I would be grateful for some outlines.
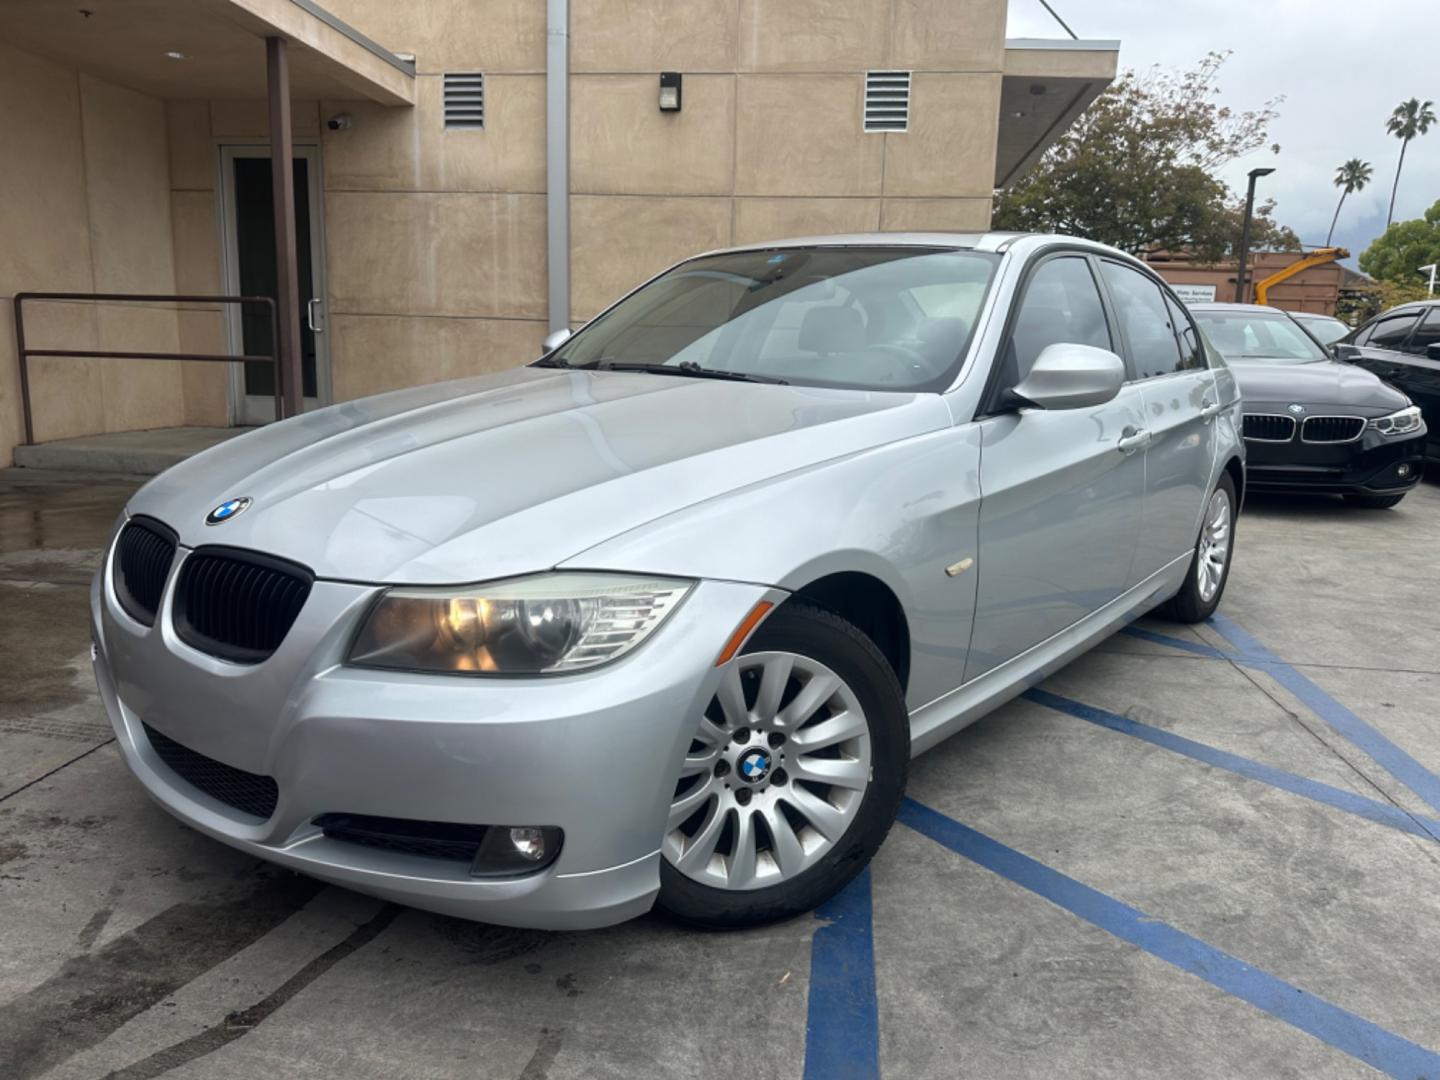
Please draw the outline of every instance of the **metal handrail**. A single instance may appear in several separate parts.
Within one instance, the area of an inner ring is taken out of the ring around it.
[[[275,299],[259,296],[170,295],[148,294],[49,292],[22,292],[14,295],[13,300],[20,390],[25,433],[25,445],[34,445],[28,369],[29,358],[59,357],[113,359],[143,359],[185,361],[263,363],[271,364],[275,372],[273,380],[276,418],[283,418],[283,368],[278,359],[278,327]],[[261,304],[270,311],[271,355],[242,354],[238,355],[179,352],[151,352],[120,350],[81,349],[77,350],[28,348],[25,339],[23,305],[27,301],[143,302],[161,303]]]

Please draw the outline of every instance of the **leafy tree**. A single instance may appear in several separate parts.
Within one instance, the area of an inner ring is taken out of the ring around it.
[[[1418,267],[1440,262],[1440,200],[1427,210],[1422,218],[1394,223],[1359,256],[1359,267],[1373,278],[1403,286],[1413,286],[1418,279]]]
[[[1387,217],[1387,229],[1393,220],[1394,206],[1406,150],[1410,140],[1425,134],[1436,120],[1432,101],[1413,98],[1403,102],[1395,108],[1386,123],[1386,131],[1401,140],[1402,144]]]
[[[1342,189],[1340,198],[1325,244],[1330,245],[1341,208],[1348,194],[1363,190],[1372,178],[1373,170],[1370,164],[1355,158],[1347,161],[1337,168],[1333,185]]]
[[[1176,73],[1153,68],[1142,74],[1126,70],[1049,149],[1034,169],[999,197],[994,221],[999,228],[1080,234],[1140,255],[1166,250],[1187,250],[1207,260],[1218,260],[1238,248],[1242,207],[1215,173],[1226,164],[1267,144],[1267,131],[1281,99],[1276,98],[1253,110],[1238,112],[1217,102],[1216,78],[1229,53],[1210,53],[1192,70]],[[1290,244],[1272,220],[1273,204],[1262,207],[1252,234],[1268,242]]]

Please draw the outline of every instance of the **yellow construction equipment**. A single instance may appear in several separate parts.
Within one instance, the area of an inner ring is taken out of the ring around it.
[[[1322,247],[1314,250],[1303,258],[1255,283],[1254,290],[1254,302],[1261,305],[1268,305],[1268,289],[1312,267],[1323,265],[1349,257],[1349,250],[1338,247]]]

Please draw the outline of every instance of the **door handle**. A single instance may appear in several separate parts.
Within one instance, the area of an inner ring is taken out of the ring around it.
[[[308,328],[311,332],[316,334],[323,333],[323,327],[316,323],[316,311],[321,302],[321,298],[315,297],[307,301],[306,310],[306,320]]]
[[[1208,399],[1204,399],[1201,404],[1200,417],[1203,422],[1208,422],[1221,412],[1222,408],[1220,404],[1213,402]]]
[[[1117,447],[1121,453],[1128,455],[1148,445],[1151,440],[1150,430],[1127,427],[1118,441]]]

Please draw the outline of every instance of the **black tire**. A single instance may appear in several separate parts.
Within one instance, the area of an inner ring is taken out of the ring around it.
[[[1357,507],[1380,510],[1392,508],[1400,503],[1407,493],[1388,495],[1375,495],[1363,493],[1353,492],[1344,494],[1346,502]]]
[[[1200,595],[1197,571],[1197,564],[1200,557],[1200,541],[1205,525],[1203,518],[1186,572],[1184,584],[1176,595],[1156,610],[1156,615],[1175,621],[1194,624],[1204,622],[1214,613],[1224,593],[1233,561],[1236,526],[1238,518],[1236,494],[1233,480],[1228,473],[1223,473],[1215,490],[1224,490],[1228,497],[1231,509],[1231,524],[1228,539],[1228,546],[1220,583],[1213,597],[1207,603]],[[1208,509],[1213,492],[1206,502]]]
[[[870,738],[871,778],[859,808],[847,830],[821,860],[792,879],[752,890],[730,890],[707,885],[689,878],[662,857],[657,908],[680,921],[705,928],[728,929],[762,925],[806,913],[844,888],[870,861],[893,825],[907,782],[910,751],[908,715],[899,681],[881,652],[869,638],[844,619],[828,611],[800,601],[790,601],[771,614],[753,636],[743,652],[784,651],[808,656],[829,668],[846,682],[863,707]]]

